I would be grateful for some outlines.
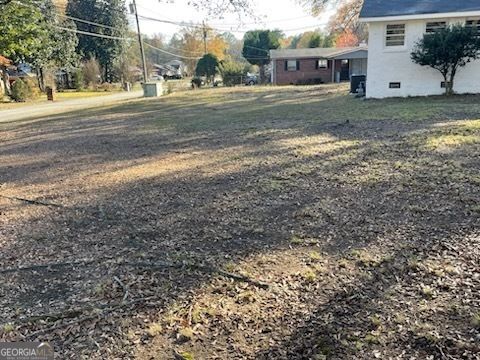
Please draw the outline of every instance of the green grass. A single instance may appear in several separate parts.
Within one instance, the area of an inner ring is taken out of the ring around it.
[[[156,121],[156,125],[161,128],[173,128],[186,132],[234,130],[244,131],[244,135],[255,135],[269,137],[273,128],[279,131],[284,127],[313,126],[329,123],[342,124],[348,121],[353,124],[367,120],[372,121],[386,121],[396,124],[442,119],[446,121],[470,119],[471,128],[477,126],[480,109],[478,97],[471,96],[447,98],[440,97],[375,100],[362,101],[346,95],[347,89],[343,87],[323,86],[325,87],[286,87],[276,88],[268,87],[220,89],[203,89],[195,91],[175,93],[157,102],[145,103],[143,110]],[[338,143],[329,145],[332,151],[337,147],[353,150],[361,145],[358,139],[339,139]],[[124,110],[142,111],[137,104],[125,106]],[[307,146],[296,150],[307,155],[313,150]],[[161,108],[162,112],[155,115],[152,113]],[[392,134],[396,129],[392,128]]]
[[[87,98],[103,96],[110,95],[116,92],[98,91],[89,91],[73,92],[67,91],[69,92],[59,92],[55,93],[56,99],[57,100],[65,100],[76,99]]]

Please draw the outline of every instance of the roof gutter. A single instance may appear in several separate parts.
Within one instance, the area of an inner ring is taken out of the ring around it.
[[[411,20],[439,19],[448,18],[476,17],[480,17],[480,10],[476,11],[462,12],[438,13],[407,15],[387,16],[377,17],[360,17],[359,21],[365,23],[378,22],[396,21]]]

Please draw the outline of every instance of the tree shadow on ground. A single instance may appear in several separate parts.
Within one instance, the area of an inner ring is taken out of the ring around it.
[[[0,303],[7,322],[86,305],[103,306],[122,296],[124,291],[111,281],[115,276],[131,286],[131,292],[143,297],[158,296],[152,308],[160,314],[214,280],[212,275],[189,269],[188,264],[207,264],[220,268],[260,255],[292,251],[292,237],[314,242],[316,250],[337,261],[355,249],[382,249],[377,255],[392,258],[373,265],[360,259],[360,269],[350,275],[350,286],[329,292],[302,286],[315,309],[306,316],[293,313],[289,333],[268,346],[268,339],[253,337],[261,348],[243,356],[247,358],[312,358],[315,354],[341,358],[355,351],[369,359],[373,347],[395,354],[399,346],[389,348],[385,341],[402,341],[408,354],[455,355],[458,349],[442,343],[449,333],[437,342],[420,328],[411,339],[408,330],[391,339],[377,336],[378,328],[391,329],[393,321],[385,314],[385,324],[365,324],[366,319],[381,308],[380,303],[392,303],[385,295],[389,288],[412,281],[417,289],[422,281],[422,272],[411,274],[409,259],[418,254],[420,262],[442,251],[441,244],[457,243],[478,230],[478,216],[473,208],[478,195],[478,142],[462,142],[468,136],[478,136],[478,126],[458,125],[459,119],[476,119],[479,109],[467,101],[453,110],[434,99],[427,105],[417,99],[360,103],[342,96],[315,100],[316,92],[299,93],[295,103],[281,104],[278,98],[263,97],[262,102],[240,110],[216,100],[207,114],[203,100],[183,108],[152,102],[122,106],[100,113],[71,114],[31,125],[7,128],[12,138],[2,145],[0,156],[17,156],[26,163],[2,168],[2,180],[12,184],[7,190],[18,195],[64,200],[65,208],[51,209],[16,204],[21,209],[1,208],[8,217],[3,222],[2,264],[7,267],[35,263],[98,258],[98,263],[5,275]],[[54,331],[38,338],[54,341],[64,352],[78,350],[78,340],[89,344],[83,353],[101,357],[102,351],[95,348],[95,340],[79,327],[62,334]],[[130,261],[168,261],[187,264],[184,269],[148,270],[117,266],[119,258]],[[117,343],[126,336],[105,335],[106,329],[119,322],[118,316],[95,323],[109,342]],[[463,307],[458,328],[464,342],[468,335],[468,305]],[[132,307],[120,313],[138,326],[139,313],[150,312]],[[38,323],[20,328],[19,334],[46,327]],[[419,121],[411,121],[411,106],[418,111]],[[418,338],[431,342],[417,350]],[[416,295],[391,297],[418,300]],[[328,298],[317,305],[312,298]],[[133,349],[120,347],[127,355]],[[439,321],[454,317],[438,316]],[[470,249],[473,242],[463,244]]]

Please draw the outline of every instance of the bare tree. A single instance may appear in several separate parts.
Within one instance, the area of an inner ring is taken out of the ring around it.
[[[227,13],[236,13],[240,17],[243,15],[254,16],[253,7],[253,0],[189,0],[188,4],[196,8],[196,9],[205,11],[211,16],[221,17]],[[170,0],[158,0],[161,2],[172,1]]]
[[[312,15],[317,16],[321,14],[325,9],[328,5],[333,5],[331,6],[337,5],[343,1],[341,0],[297,0],[297,4],[298,3],[302,6],[308,11],[312,13]]]

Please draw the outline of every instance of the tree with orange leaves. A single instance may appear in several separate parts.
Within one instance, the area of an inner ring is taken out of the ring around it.
[[[339,48],[347,47],[351,47],[358,46],[359,44],[359,40],[357,36],[350,30],[348,29],[336,36],[335,41],[335,47],[341,47]]]
[[[364,0],[344,0],[337,2],[337,0],[296,0],[301,4],[306,7],[315,15],[320,15],[326,10],[328,5],[334,5],[338,4],[337,10],[331,18],[327,28],[330,35],[336,37],[337,46],[355,46],[362,42],[366,41],[368,37],[366,25],[359,22],[359,16]]]
[[[205,46],[204,29],[197,27],[189,27],[182,30],[181,33],[173,37],[170,46],[172,44],[171,51],[185,57],[184,61],[189,69],[195,69],[199,58],[205,54]],[[206,31],[206,48],[207,52],[216,56],[220,61],[225,59],[229,44],[223,37],[212,29],[207,25],[205,29]]]
[[[337,46],[343,45],[343,47],[348,46],[355,46],[366,40],[368,36],[365,24],[359,22],[359,15],[363,4],[363,0],[347,0],[338,8],[336,13],[332,17],[328,25],[329,33],[337,37]]]

